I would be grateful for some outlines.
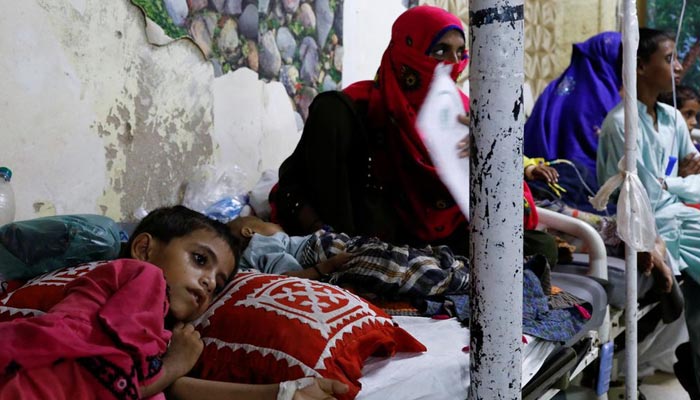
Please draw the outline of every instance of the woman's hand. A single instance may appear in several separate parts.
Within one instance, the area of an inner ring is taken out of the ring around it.
[[[321,378],[315,378],[312,384],[297,390],[293,398],[295,400],[331,400],[336,398],[332,395],[345,394],[348,390],[348,386],[336,380]]]
[[[458,154],[460,158],[464,158],[469,157],[470,153],[470,136],[468,133],[457,145]],[[467,115],[458,115],[458,122],[468,127],[470,123],[470,117]]]

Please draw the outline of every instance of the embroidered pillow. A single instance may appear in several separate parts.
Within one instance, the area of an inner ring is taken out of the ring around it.
[[[315,281],[277,275],[248,272],[238,274],[195,325],[200,330],[205,347],[193,375],[203,379],[247,383],[274,383],[309,376],[325,377],[339,380],[349,385],[349,393],[340,399],[353,399],[360,390],[359,380],[363,363],[368,356],[390,356],[397,352],[421,352],[426,350],[422,344],[393,322],[389,316],[376,307],[339,287]]]
[[[68,283],[105,263],[101,261],[74,266],[52,271],[39,276],[28,281],[18,288],[0,297],[0,322],[7,321],[21,317],[29,317],[43,314],[56,304],[63,299],[65,287]],[[15,286],[16,281],[10,281],[10,287]]]

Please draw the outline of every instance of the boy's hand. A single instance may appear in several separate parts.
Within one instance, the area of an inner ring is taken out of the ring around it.
[[[194,366],[203,350],[204,345],[200,337],[200,333],[194,329],[194,325],[180,322],[176,324],[172,331],[172,337],[167,351],[163,359],[164,366],[171,371],[178,377],[186,375]]]
[[[336,380],[321,378],[315,378],[312,384],[296,391],[293,398],[295,400],[328,400],[335,399],[334,394],[345,394],[348,390],[348,386]]]
[[[317,264],[317,268],[324,274],[328,275],[329,274],[347,269],[347,267],[345,264],[351,260],[353,256],[352,254],[343,252],[336,255],[324,261]]]
[[[697,153],[690,153],[683,158],[680,162],[678,171],[678,175],[682,177],[686,177],[691,175],[700,174],[700,155]]]

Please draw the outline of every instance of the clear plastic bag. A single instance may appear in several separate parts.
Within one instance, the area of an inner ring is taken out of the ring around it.
[[[209,164],[198,169],[192,174],[192,178],[188,183],[184,194],[183,205],[217,220],[225,223],[237,217],[248,202],[248,195],[244,187],[246,180],[246,175],[238,166],[222,167],[216,167]]]
[[[618,199],[617,214],[618,233],[623,241],[638,251],[648,252],[654,250],[655,239],[657,235],[655,219],[653,215],[647,193],[636,174],[628,174],[621,187],[620,194]]]
[[[249,202],[255,214],[256,215],[264,220],[269,220],[271,211],[269,200],[269,195],[271,190],[278,181],[278,172],[276,169],[264,171],[258,181],[251,190]]]
[[[0,227],[0,280],[21,279],[29,279],[50,271],[87,262],[113,259],[119,257],[120,247],[120,229],[114,221],[107,217],[96,215],[62,215],[15,222]]]
[[[624,171],[608,179],[600,189],[596,196],[590,199],[591,204],[598,210],[605,210],[609,197],[620,187],[617,206],[617,233],[622,240],[638,252],[648,252],[653,250],[657,236],[655,219],[647,193],[636,173],[631,173]],[[624,156],[618,164],[621,171],[624,160]]]

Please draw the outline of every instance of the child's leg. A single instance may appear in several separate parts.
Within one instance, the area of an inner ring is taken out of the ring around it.
[[[523,252],[524,256],[540,254],[546,257],[551,267],[554,267],[558,261],[558,246],[554,237],[544,231],[530,230],[525,230],[523,234]]]
[[[692,278],[684,274],[685,278],[685,282],[682,286],[682,290],[685,300],[685,313],[690,342],[690,346],[692,350],[693,372],[695,379],[696,387],[700,389],[700,285]]]

